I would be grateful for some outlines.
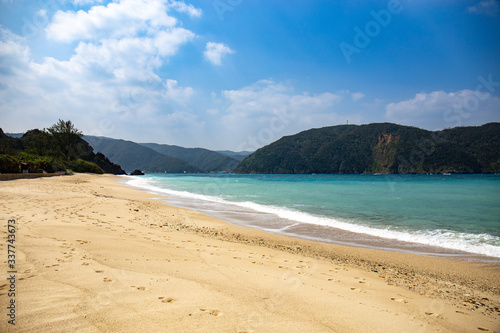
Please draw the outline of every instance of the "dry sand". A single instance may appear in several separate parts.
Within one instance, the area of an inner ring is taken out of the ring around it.
[[[167,206],[148,193],[126,187],[118,182],[115,176],[78,175],[0,182],[1,249],[0,324],[0,332],[298,332],[500,332],[500,266],[331,245],[287,238],[228,224],[193,211]],[[9,297],[7,225],[9,219],[15,219],[17,227],[15,243],[16,266],[15,297]],[[8,323],[8,303],[15,299],[15,326]]]

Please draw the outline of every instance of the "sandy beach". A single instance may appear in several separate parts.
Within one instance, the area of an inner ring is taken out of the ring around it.
[[[78,174],[70,176],[0,181],[1,251],[0,332],[500,332],[500,266],[487,264],[333,245],[289,238],[229,224],[194,211],[168,206],[151,194],[122,185],[117,176]],[[10,273],[8,248],[9,244],[15,246],[15,273]],[[8,224],[15,224],[15,241],[8,243]],[[15,306],[14,312],[7,308],[13,302]],[[13,312],[15,325],[9,324]]]

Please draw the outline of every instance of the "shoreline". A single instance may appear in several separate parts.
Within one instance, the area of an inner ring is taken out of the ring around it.
[[[230,224],[191,210],[169,206],[143,190],[136,190],[119,182],[117,176],[77,174],[73,176],[19,180],[0,183],[0,192],[5,199],[0,205],[2,216],[16,219],[20,225],[17,244],[19,268],[19,327],[21,332],[36,328],[61,332],[70,329],[83,329],[88,331],[148,329],[158,331],[167,328],[173,331],[278,331],[297,332],[306,330],[339,332],[384,331],[399,331],[403,324],[411,332],[440,329],[445,332],[462,331],[477,331],[479,327],[494,332],[500,332],[500,267],[496,265],[350,247],[291,238]],[[5,286],[0,286],[2,305],[7,301]],[[6,218],[2,222],[2,234],[6,234]],[[7,247],[3,243],[2,252],[5,259]],[[0,328],[6,328],[6,320],[1,320]],[[22,211],[18,202],[23,202],[27,208]]]
[[[260,230],[267,233],[322,243],[327,243],[374,250],[397,252],[466,261],[500,265],[500,258],[479,253],[402,240],[342,229],[335,227],[310,223],[305,223],[280,217],[274,214],[234,205],[230,201],[226,203],[206,200],[169,193],[162,193],[160,189],[156,190],[152,188],[138,186],[133,184],[128,184],[135,179],[129,176],[125,178],[120,176],[120,182],[129,187],[163,197],[161,201],[168,205],[183,208],[192,209],[196,211],[224,221],[233,225]]]

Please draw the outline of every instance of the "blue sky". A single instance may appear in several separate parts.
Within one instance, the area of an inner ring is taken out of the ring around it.
[[[307,129],[342,124],[363,124],[375,122],[391,122],[434,130],[459,126],[479,125],[500,120],[500,0],[282,1],[232,0],[177,1],[169,0],[56,0],[18,1],[0,0],[0,127],[7,132],[23,132],[30,129],[48,127],[59,119],[71,120],[86,134],[99,135],[141,142],[152,142],[213,149],[254,150],[281,137]]]

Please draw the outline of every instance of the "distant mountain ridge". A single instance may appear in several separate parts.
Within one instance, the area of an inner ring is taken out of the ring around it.
[[[122,166],[122,168],[129,172],[138,169],[148,172],[164,172],[171,173],[194,172],[199,172],[197,168],[182,160],[177,158],[161,154],[152,149],[131,141],[102,137],[90,136],[86,135],[82,138],[87,141],[95,150],[104,154],[113,162]]]
[[[23,133],[4,133],[8,136],[14,138],[23,138],[21,137],[25,134]]]
[[[234,172],[239,173],[313,173],[334,174],[389,173],[393,174],[424,173],[500,173],[500,123],[491,123],[476,127],[460,127],[434,132],[412,127],[386,123],[364,125],[341,125],[308,130],[294,135],[284,137],[256,151],[240,163]]]
[[[202,148],[185,148],[173,145],[150,143],[140,143],[140,145],[150,148],[162,154],[178,158],[183,160],[192,165],[202,172],[225,171],[231,171],[241,162],[228,156],[221,155],[220,153]]]
[[[230,157],[216,152],[201,148],[186,148],[170,145],[151,143],[139,143],[123,140],[103,137],[89,136],[87,135],[83,137],[95,150],[103,153],[112,161],[119,164],[126,170],[131,171],[137,169],[147,172],[187,173],[200,172],[219,172],[224,171],[231,172],[239,163],[239,161]]]
[[[252,153],[251,151],[247,151],[235,152],[227,150],[218,150],[216,152],[222,155],[228,156],[240,162],[243,160]]]

